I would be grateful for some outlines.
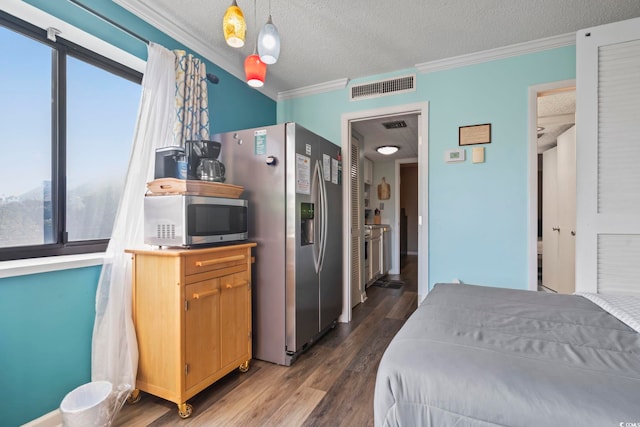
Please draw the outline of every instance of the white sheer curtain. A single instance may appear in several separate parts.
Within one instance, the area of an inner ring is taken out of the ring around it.
[[[172,145],[175,118],[176,60],[174,53],[159,45],[150,43],[148,49],[148,58],[142,84],[142,94],[127,176],[112,234],[106,253],[96,295],[96,315],[93,334],[92,351],[92,381],[107,380],[115,385],[129,384],[135,387],[138,359],[137,342],[131,316],[132,295],[131,284],[132,276],[130,255],[124,253],[124,249],[143,246],[143,202],[147,182],[153,179],[155,148]]]

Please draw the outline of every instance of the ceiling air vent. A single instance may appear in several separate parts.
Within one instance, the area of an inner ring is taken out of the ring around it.
[[[370,83],[363,84],[351,87],[350,100],[357,100],[375,97],[390,95],[407,92],[415,91],[415,74],[413,75],[405,76],[392,79],[382,80]]]
[[[406,122],[403,120],[399,120],[395,121],[385,122],[381,124],[387,129],[391,129],[406,128],[407,126]]]

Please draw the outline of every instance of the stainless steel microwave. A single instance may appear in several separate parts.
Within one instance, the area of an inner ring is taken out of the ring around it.
[[[244,240],[248,239],[248,200],[190,195],[163,195],[161,196],[145,196],[144,201],[144,240],[146,244],[171,247],[189,247]]]

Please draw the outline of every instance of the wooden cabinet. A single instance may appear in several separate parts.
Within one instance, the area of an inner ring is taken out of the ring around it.
[[[381,276],[381,235],[381,229],[377,227],[373,227],[371,235],[371,258],[370,263],[371,273],[371,277],[374,281]]]
[[[181,417],[186,418],[193,411],[187,400],[236,368],[246,372],[251,358],[251,249],[256,243],[247,243],[206,249],[126,250],[133,256],[133,294],[132,315],[136,330],[139,352],[138,370],[134,400],[141,390],[176,403]]]
[[[363,182],[368,185],[372,185],[373,171],[373,166],[372,161],[365,157],[363,163]]]
[[[365,210],[370,208],[371,191],[372,187],[371,185],[372,179],[372,161],[365,157],[363,160],[363,169],[362,167],[363,173],[363,201]]]
[[[370,233],[367,237],[367,257],[365,261],[365,282],[366,286],[370,285],[381,276],[381,261],[382,263],[381,252],[382,248],[381,243],[381,227],[370,226]]]

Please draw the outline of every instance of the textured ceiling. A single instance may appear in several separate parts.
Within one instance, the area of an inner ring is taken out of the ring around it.
[[[321,1],[271,0],[271,14],[281,36],[282,44],[280,60],[268,68],[265,90],[272,94],[346,78],[351,79],[411,68],[418,64],[539,39],[571,33],[593,26],[640,16],[640,0],[400,0],[392,2],[376,0],[327,0]],[[266,22],[269,12],[269,0],[257,0],[257,7],[249,0],[237,0],[245,15],[248,27],[247,42],[242,49],[233,49],[224,43],[221,26],[223,15],[232,0],[113,0],[235,75],[242,75],[243,58],[252,53],[257,34],[254,18],[255,10],[258,30]]]
[[[557,137],[575,124],[576,100],[576,92],[574,88],[567,90],[555,92],[538,97],[537,103],[538,115],[538,154],[556,145],[557,143]]]

